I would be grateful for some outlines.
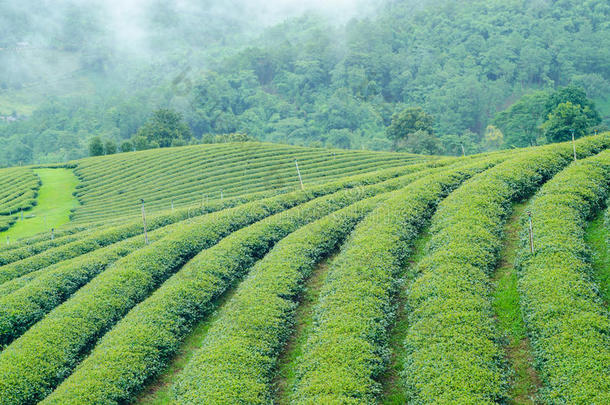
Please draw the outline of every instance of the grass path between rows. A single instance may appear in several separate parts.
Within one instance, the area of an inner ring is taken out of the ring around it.
[[[604,220],[605,213],[602,209],[599,214],[588,224],[585,236],[585,242],[591,251],[592,265],[594,272],[594,277],[600,287],[600,292],[607,306],[610,302],[610,253],[607,248],[608,230],[605,225]]]
[[[404,344],[409,327],[408,319],[409,315],[406,305],[409,286],[416,276],[415,272],[419,261],[426,255],[426,247],[432,235],[429,233],[428,229],[424,229],[418,238],[414,243],[408,264],[402,276],[402,284],[398,294],[395,322],[389,336],[389,346],[391,350],[390,361],[385,373],[381,378],[382,388],[382,398],[380,402],[385,405],[401,405],[409,402],[404,388],[401,382],[401,375],[405,367],[405,361],[407,358],[407,352]]]
[[[34,170],[42,182],[37,199],[37,204],[33,209],[23,213],[24,219],[20,218],[11,228],[4,232],[0,233],[0,240],[5,241],[8,236],[11,242],[26,237],[45,232],[50,232],[52,228],[56,228],[70,221],[70,210],[78,206],[80,202],[72,195],[78,183],[78,179],[71,169],[57,168],[55,169],[38,169]]]
[[[197,324],[189,334],[185,338],[180,348],[175,354],[165,371],[154,378],[140,394],[131,403],[134,405],[168,405],[172,403],[172,387],[176,381],[177,377],[201,346],[210,328],[219,317],[220,314],[219,309],[234,296],[237,290],[237,286],[235,285],[230,288],[215,302],[216,310]]]
[[[493,295],[493,307],[500,331],[508,339],[505,348],[508,363],[512,372],[512,379],[509,394],[509,403],[517,405],[536,403],[535,398],[541,383],[534,367],[532,352],[520,306],[520,298],[518,290],[518,280],[515,265],[516,254],[519,247],[519,235],[520,225],[519,220],[526,208],[526,203],[514,204],[512,215],[506,223],[504,231],[505,239],[498,267],[492,282],[495,288]]]
[[[274,403],[280,405],[287,405],[291,403],[291,395],[297,381],[296,371],[308,337],[313,329],[315,306],[319,300],[321,289],[328,274],[329,265],[339,252],[337,251],[316,266],[312,274],[305,284],[304,292],[301,298],[300,303],[295,312],[295,328],[278,359],[277,368],[277,372],[272,385],[276,388],[275,394]]]

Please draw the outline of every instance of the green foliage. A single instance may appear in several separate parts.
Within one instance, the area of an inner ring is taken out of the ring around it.
[[[545,117],[553,114],[559,105],[569,102],[575,106],[577,105],[581,107],[589,122],[590,126],[598,125],[601,121],[600,115],[595,106],[594,102],[588,98],[586,93],[582,88],[575,86],[568,86],[559,89],[556,91],[550,94],[545,104]]]
[[[213,215],[203,217],[160,240],[116,262],[112,269],[101,274],[30,329],[20,338],[0,353],[0,395],[5,403],[24,403],[43,399],[71,370],[86,351],[94,338],[107,330],[130,309],[145,297],[201,250],[212,246],[225,236],[242,227],[283,209],[302,203],[308,199],[306,193],[299,193],[248,204]]]
[[[403,376],[409,397],[409,403],[495,403],[504,401],[507,391],[507,377],[504,364],[504,357],[495,323],[488,285],[501,248],[503,226],[513,203],[533,193],[537,187],[571,162],[571,144],[560,144],[525,152],[475,177],[453,193],[441,203],[432,221],[431,231],[432,237],[427,247],[428,255],[417,265],[420,275],[410,287],[408,300],[409,328],[405,344],[409,354]],[[610,136],[583,139],[577,143],[580,156],[587,156],[609,146]]]
[[[181,114],[171,110],[165,109],[161,109],[154,112],[152,116],[147,123],[138,130],[137,137],[145,138],[151,147],[155,142],[158,147],[167,147],[172,146],[172,142],[179,141],[188,142],[192,135],[191,131],[184,121]]]
[[[490,124],[486,129],[484,137],[484,141],[483,145],[486,150],[497,150],[501,149],[504,144],[504,135],[501,130],[496,127]]]
[[[107,140],[104,144],[104,154],[109,155],[115,154],[117,151],[117,147],[115,142],[111,140]]]
[[[316,309],[317,322],[305,348],[298,372],[299,379],[295,393],[295,403],[374,403],[380,388],[377,379],[382,373],[387,362],[387,331],[394,314],[392,300],[396,291],[396,282],[408,256],[410,248],[419,231],[433,213],[439,201],[469,177],[494,165],[494,160],[484,160],[478,162],[446,169],[426,176],[395,192],[356,227],[339,255],[330,265],[329,277],[322,288],[321,297]]]
[[[3,48],[34,32],[61,30],[53,34],[50,49],[61,49],[61,59],[78,61],[76,68],[66,72],[74,89],[62,89],[61,97],[47,97],[48,93],[30,86],[27,93],[41,93],[29,103],[34,113],[13,123],[0,123],[0,164],[69,160],[85,156],[87,134],[99,134],[118,143],[132,138],[154,110],[172,108],[182,114],[196,139],[241,131],[258,140],[359,149],[384,136],[393,114],[417,104],[436,117],[434,131],[445,153],[459,155],[462,143],[470,153],[480,151],[485,129],[491,122],[505,134],[505,146],[527,146],[546,142],[537,128],[548,118],[546,109],[538,114],[538,106],[521,105],[514,112],[521,116],[504,123],[491,119],[523,94],[542,89],[549,92],[570,84],[582,86],[590,97],[606,98],[610,75],[607,17],[606,0],[577,1],[564,0],[559,8],[552,2],[521,3],[498,0],[475,0],[457,7],[452,0],[399,0],[380,6],[372,17],[352,20],[342,26],[337,20],[307,15],[244,36],[253,19],[237,17],[239,12],[216,16],[217,7],[206,7],[190,2],[191,8],[155,4],[143,19],[155,29],[147,30],[155,53],[154,64],[145,65],[139,52],[117,50],[102,11],[92,5],[85,14],[81,6],[69,11],[55,5],[49,15],[66,15],[65,24],[36,24],[34,16],[46,7],[24,7],[3,13]],[[0,75],[0,85],[12,91],[18,86],[32,83],[31,69],[9,69],[11,59],[5,51],[0,58],[0,67],[10,71]],[[473,147],[463,137],[467,130],[475,134]],[[11,111],[15,102],[10,100],[5,112]],[[140,151],[151,146],[140,142]],[[376,148],[390,145],[376,142]],[[55,50],[47,58],[58,57]]]
[[[381,176],[396,177],[403,169],[347,179],[312,188],[306,192],[295,192],[246,204],[196,219],[162,239],[120,260],[73,295],[0,353],[0,396],[6,403],[24,403],[41,399],[67,376],[97,337],[106,331],[130,309],[158,287],[185,263],[199,252],[215,244],[221,239],[243,227],[274,214],[304,203],[317,197],[370,182]],[[312,204],[309,213],[314,216],[318,212],[323,215],[323,206]],[[342,193],[343,201],[355,198],[359,194],[348,191]],[[410,170],[418,170],[414,165]],[[307,218],[305,209],[303,218]]]
[[[134,147],[133,143],[129,141],[124,141],[123,143],[122,141],[120,148],[121,152],[129,152],[133,151]]]
[[[588,249],[584,241],[584,229],[587,221],[596,210],[600,209],[608,195],[610,184],[610,153],[603,151],[600,155],[574,163],[554,178],[542,188],[528,207],[533,216],[535,254],[531,255],[525,239],[520,254],[519,288],[522,300],[522,308],[534,349],[534,355],[544,386],[541,391],[541,400],[547,403],[607,403],[610,399],[610,353],[608,349],[608,337],[610,333],[610,322],[607,311],[599,295],[599,288],[590,278],[591,268]],[[523,218],[525,235],[527,218]]]
[[[573,104],[569,101],[560,104],[549,114],[548,119],[542,126],[546,137],[551,142],[560,142],[570,140],[573,132],[575,138],[579,138],[585,135],[590,125],[588,118],[590,112],[587,107],[584,108],[577,104]]]
[[[601,120],[593,102],[588,99],[583,89],[575,86],[568,86],[552,92],[544,91],[538,91],[525,95],[518,101],[506,110],[497,114],[494,122],[506,135],[505,144],[509,147],[521,147],[534,145],[547,142],[561,142],[572,138],[570,129],[574,128],[576,137],[581,137],[588,134],[589,129],[599,124]]]
[[[196,146],[187,148],[154,150],[128,155],[119,154],[102,158],[80,161],[74,171],[82,181],[75,193],[82,205],[76,209],[71,218],[77,223],[90,222],[140,214],[140,199],[145,198],[147,211],[152,212],[169,209],[173,205],[177,207],[197,207],[209,200],[219,199],[222,191],[224,197],[246,196],[255,193],[285,192],[300,187],[295,165],[297,159],[306,185],[318,184],[343,177],[347,174],[356,174],[414,163],[423,159],[414,155],[355,151],[336,151],[246,142]]]
[[[81,366],[78,372],[72,376],[47,399],[45,403],[78,403],[84,394],[101,402],[126,400],[141,388],[142,382],[159,372],[164,364],[163,359],[176,349],[178,344],[194,322],[209,311],[211,301],[221,295],[233,282],[239,278],[278,241],[300,227],[376,192],[382,187],[373,185],[361,190],[345,190],[306,202],[313,195],[297,197],[303,204],[233,233],[215,246],[199,254],[117,326],[100,344],[99,351],[95,351]],[[143,335],[147,335],[146,343],[135,353],[129,348],[141,341]],[[133,372],[135,363],[140,371],[136,377]],[[334,185],[323,189],[334,190]],[[401,183],[399,178],[391,184]],[[97,373],[105,378],[94,377]],[[130,360],[125,361],[127,352]]]
[[[269,385],[275,363],[283,344],[288,339],[292,315],[305,279],[310,275],[316,264],[343,240],[359,220],[377,205],[382,199],[375,197],[345,208],[300,229],[283,240],[250,271],[249,275],[239,288],[235,296],[222,311],[218,321],[209,331],[203,344],[182,372],[174,388],[176,403],[215,403],[226,402],[269,403],[272,397]]]
[[[100,137],[94,137],[90,140],[89,145],[89,156],[100,156],[104,155],[104,146],[102,141]]]
[[[434,118],[428,114],[420,107],[411,107],[393,115],[391,123],[387,130],[387,137],[397,143],[401,140],[406,140],[410,135],[419,131],[433,133]]]

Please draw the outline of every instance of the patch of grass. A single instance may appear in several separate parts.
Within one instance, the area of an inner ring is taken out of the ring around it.
[[[177,353],[176,353],[165,371],[152,380],[137,398],[131,403],[135,405],[168,405],[172,403],[172,387],[177,377],[201,346],[210,328],[219,317],[219,311],[215,310],[211,315],[204,318],[186,337]],[[234,286],[222,295],[222,296],[216,303],[216,309],[220,308],[233,297],[237,289]]]
[[[507,338],[506,352],[508,361],[513,372],[511,388],[509,394],[509,404],[534,404],[536,393],[541,384],[533,365],[533,358],[531,354],[531,349],[520,307],[520,298],[518,290],[518,280],[516,270],[514,266],[519,243],[519,219],[525,211],[526,203],[521,203],[514,206],[513,212],[505,227],[505,242],[500,257],[500,261],[494,277],[495,288],[493,294],[493,307],[500,330]]]
[[[314,311],[315,306],[319,299],[321,289],[328,274],[329,263],[333,260],[337,253],[336,252],[318,265],[306,283],[304,292],[301,298],[301,302],[296,311],[295,316],[295,329],[292,334],[278,360],[277,372],[272,385],[276,388],[274,404],[283,405],[287,405],[291,403],[291,394],[296,383],[297,378],[296,373],[301,356],[302,357],[307,339],[313,329]]]
[[[31,210],[23,212],[24,220],[19,219],[11,228],[4,232],[0,233],[0,240],[5,240],[8,235],[12,241],[45,232],[50,232],[52,228],[56,228],[70,221],[70,210],[79,204],[77,199],[73,196],[78,180],[74,173],[69,169],[57,168],[59,169],[36,169],[35,172],[40,178],[42,183],[37,199],[37,205]]]
[[[408,317],[408,312],[406,306],[409,282],[415,278],[415,269],[417,264],[426,254],[425,248],[432,236],[426,228],[414,244],[409,263],[403,275],[402,286],[398,294],[398,300],[396,312],[396,319],[391,331],[389,344],[391,351],[390,363],[381,379],[382,387],[382,403],[388,405],[396,405],[408,403],[408,400],[404,388],[401,384],[401,374],[405,368],[405,361],[407,357],[407,353],[404,344],[409,328]]]
[[[610,256],[607,245],[608,231],[604,222],[604,211],[601,211],[588,225],[585,236],[585,241],[590,249],[592,254],[592,265],[594,272],[594,276],[600,287],[600,291],[606,304],[610,303]]]

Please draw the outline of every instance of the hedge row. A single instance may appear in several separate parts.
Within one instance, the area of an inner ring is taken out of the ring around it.
[[[297,372],[297,382],[294,398],[294,403],[374,403],[379,390],[379,383],[375,380],[383,370],[387,360],[387,328],[393,317],[394,311],[392,302],[400,272],[407,258],[411,246],[423,225],[429,220],[439,201],[466,179],[494,165],[496,161],[486,160],[482,162],[428,176],[397,192],[361,223],[357,227],[340,254],[330,265],[329,275],[322,288],[319,301],[315,309],[314,328],[307,341]]]
[[[37,250],[27,249],[21,249],[0,253],[0,284],[12,279],[62,261],[70,259],[136,235],[143,234],[143,228],[141,220],[130,221],[126,224],[97,230],[81,236],[76,241],[66,237],[65,241],[73,240],[54,248],[52,244],[46,244],[51,248],[29,257],[26,255]],[[190,210],[183,209],[167,214],[152,216],[147,219],[147,227],[149,231],[192,217],[214,212],[241,204],[242,199],[228,199],[227,201],[210,203],[201,208]]]
[[[504,401],[508,382],[499,335],[496,329],[490,298],[490,276],[494,271],[502,242],[503,226],[514,202],[529,196],[544,182],[572,161],[571,144],[560,144],[531,150],[472,179],[441,203],[432,223],[432,238],[427,247],[428,253],[418,266],[420,277],[410,286],[408,299],[409,327],[405,344],[409,353],[403,377],[411,403],[420,404],[435,402],[444,403],[493,403]],[[583,139],[578,142],[578,152],[581,157],[594,153],[610,145],[610,135]]]
[[[210,193],[208,189],[203,193],[200,185],[196,185],[189,193],[178,191],[179,196],[174,198],[163,192],[157,195],[160,199],[151,200],[148,206],[150,212],[168,209],[173,201],[175,207],[186,207],[201,204],[202,199],[221,199],[220,189]],[[237,188],[223,189],[223,198],[263,193],[276,195],[296,190],[299,188],[295,170],[293,182],[287,182],[283,179],[271,180],[243,189]],[[79,214],[75,221],[79,222],[94,221],[104,221],[119,216],[139,216],[138,202],[129,202],[121,207],[101,202],[95,211],[91,210],[87,215]],[[369,166],[361,167],[357,165],[342,169],[339,174],[325,173],[329,175],[323,178],[324,181],[331,181],[360,173],[370,173],[373,169]],[[375,164],[375,170],[396,166],[383,163]],[[307,187],[311,187],[313,182],[319,184],[323,181],[309,182],[304,177]],[[150,194],[146,196],[148,202]]]
[[[89,224],[87,225],[77,225],[67,226],[55,231],[53,236],[53,240],[51,240],[51,234],[47,232],[30,237],[21,239],[15,241],[11,241],[9,245],[0,243],[0,254],[4,254],[6,252],[17,249],[28,249],[32,248],[37,251],[32,254],[35,254],[45,250],[49,247],[58,246],[66,241],[61,238],[94,228],[93,224]],[[30,256],[31,254],[26,254],[24,257]],[[42,245],[49,243],[46,247]],[[39,243],[42,246],[38,247]]]
[[[315,191],[297,192],[247,204],[200,218],[183,227],[169,236],[120,260],[81,289],[63,304],[58,307],[11,344],[0,355],[0,397],[7,403],[30,403],[41,399],[67,376],[97,339],[131,308],[143,299],[195,254],[242,227],[284,210],[297,206],[318,196],[328,194],[342,188],[344,182],[317,187]],[[349,190],[344,190],[341,195],[359,195]],[[366,188],[372,190],[379,185]],[[323,209],[314,204],[317,210]],[[323,199],[321,203],[330,203]],[[395,182],[401,178],[388,181]]]
[[[67,301],[55,309],[18,339],[4,349],[0,356],[0,396],[4,403],[21,404],[36,402],[41,399],[66,377],[100,336],[123,316],[128,310],[139,302],[201,250],[211,246],[234,231],[266,217],[309,200],[312,195],[304,193],[293,193],[276,198],[255,202],[199,218],[165,238],[133,253],[120,260],[81,289]]]
[[[10,225],[11,219],[14,223],[13,215],[22,210],[28,210],[37,204],[36,197],[41,184],[38,176],[29,168],[11,168],[9,169],[0,169],[0,218],[2,218],[0,225],[0,231]]]
[[[610,404],[610,315],[601,298],[599,287],[593,280],[589,254],[584,238],[587,221],[604,203],[609,191],[610,181],[610,150],[597,156],[574,163],[544,186],[528,206],[533,218],[535,241],[535,254],[531,256],[529,246],[524,245],[520,253],[519,270],[519,288],[524,319],[530,335],[537,367],[544,385],[540,391],[541,401],[550,404]]]
[[[75,292],[103,271],[111,264],[133,252],[145,246],[143,236],[136,236],[115,244],[94,251],[76,258],[53,265],[30,280],[14,280],[0,287],[0,349],[18,337],[51,310],[66,300]],[[153,243],[183,226],[180,222],[154,231],[148,234],[149,243]]]
[[[188,148],[173,151],[173,155],[188,156],[180,159],[179,167],[166,156],[158,153],[151,155],[147,161],[129,165],[136,155],[124,157],[114,165],[115,159],[91,160],[82,162],[76,171],[83,183],[77,193],[84,205],[75,212],[75,220],[104,214],[101,210],[125,208],[133,206],[142,195],[155,206],[167,206],[171,200],[186,199],[182,202],[192,202],[200,199],[201,193],[216,194],[222,189],[227,196],[262,190],[270,186],[280,187],[288,178],[293,186],[298,183],[293,159],[298,158],[303,167],[303,175],[307,176],[309,172],[322,175],[336,168],[341,168],[334,175],[343,175],[357,166],[370,170],[383,164],[402,165],[415,159],[413,155],[397,155],[374,153],[341,152],[331,160],[327,151],[292,147],[276,147],[269,145],[251,145],[247,148],[240,144],[226,146],[210,155],[207,151],[218,148]],[[129,189],[124,188],[124,184],[129,184]],[[280,184],[274,180],[279,176]],[[242,175],[246,169],[247,176]],[[118,192],[121,198],[116,199]]]
[[[71,247],[64,246],[55,250],[49,251],[35,259],[14,265],[14,269],[0,267],[0,284],[2,280],[2,274],[5,270],[10,278],[14,274],[24,274],[65,259],[72,254],[73,258],[88,248],[95,248],[96,241],[102,246],[138,234],[142,232],[141,219],[108,229],[95,231],[84,236],[71,234],[60,240],[46,241],[37,245],[27,245],[17,250],[0,252],[0,265],[5,265],[42,252],[50,248],[63,245],[62,240],[68,243],[77,240]],[[151,216],[147,220],[149,230],[192,217],[232,207],[268,196],[268,194],[253,194],[242,197],[227,198],[222,201],[214,201],[206,203],[203,207],[181,209]],[[394,168],[377,172],[347,177],[332,183],[336,190],[346,187],[369,184],[432,167],[442,166],[455,161],[448,159],[442,162],[427,164],[414,165],[402,168]],[[314,186],[311,190],[315,193],[320,186]],[[324,185],[321,189],[327,189]]]
[[[187,188],[175,184],[165,185],[158,190],[147,190],[138,194],[144,196],[152,209],[167,208],[173,200],[175,206],[183,206],[187,204],[200,203],[203,193],[214,198],[220,198],[220,193],[222,189],[224,197],[229,197],[272,190],[279,191],[293,190],[298,188],[298,180],[294,166],[282,173],[267,172],[260,176],[248,174],[247,180],[234,182],[229,185],[223,183],[214,187],[210,185],[196,182]],[[110,199],[105,201],[97,200],[93,203],[84,202],[88,214],[84,215],[79,209],[78,221],[93,218],[97,219],[107,217],[110,211],[117,212],[121,215],[137,213],[138,202],[133,195],[129,198],[122,195],[118,196],[113,195]],[[369,172],[374,169],[382,169],[389,166],[386,161],[377,161],[362,164],[346,162],[343,167],[339,169],[326,165],[323,177],[317,178],[313,182],[303,170],[302,174],[304,180],[309,186],[313,183],[319,183],[323,180],[328,181],[335,178],[364,171]]]
[[[187,404],[246,403],[250,404],[271,403],[272,399],[269,387],[275,362],[284,343],[289,337],[293,316],[303,284],[320,260],[331,253],[347,236],[358,222],[392,193],[385,193],[362,201],[340,210],[300,229],[283,240],[251,270],[246,280],[240,284],[234,296],[221,310],[219,318],[207,333],[202,346],[195,354],[181,373],[174,388],[174,403]]]
[[[236,279],[240,278],[255,261],[263,256],[279,240],[303,225],[364,198],[389,189],[394,189],[417,178],[420,174],[413,174],[355,190],[345,190],[316,199],[270,217],[232,234],[210,249],[203,251],[145,301],[129,314],[107,335],[73,375],[69,378],[48,398],[48,402],[61,404],[80,403],[84,397],[95,403],[119,403],[127,400],[141,387],[143,383],[161,369],[178,346],[184,334],[190,330],[192,324],[212,308],[214,299],[224,292]],[[3,360],[0,356],[0,369]]]

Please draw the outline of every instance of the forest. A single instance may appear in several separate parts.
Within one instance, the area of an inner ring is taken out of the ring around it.
[[[566,134],[574,128],[577,137],[605,129],[610,122],[610,4],[603,0],[478,0],[463,2],[451,0],[403,0],[354,3],[350,10],[288,7],[289,2],[261,3],[244,1],[129,2],[131,8],[114,3],[67,1],[56,3],[44,2],[42,7],[29,0],[20,3],[8,1],[0,18],[0,166],[57,162],[88,156],[93,138],[109,145],[108,152],[162,146],[157,143],[138,142],[160,110],[173,112],[191,132],[180,143],[200,143],[237,138],[319,147],[379,150],[402,150],[419,153],[457,155],[566,140]],[[404,113],[414,109],[424,114],[430,125],[399,142],[390,135]]]

